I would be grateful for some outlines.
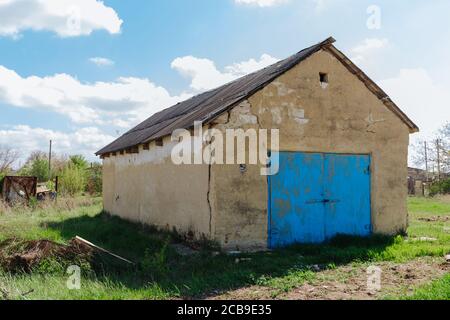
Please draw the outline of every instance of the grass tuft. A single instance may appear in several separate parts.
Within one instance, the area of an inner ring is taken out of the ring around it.
[[[400,299],[411,300],[450,300],[450,275],[446,275],[445,277],[439,280],[435,281],[416,290],[413,295],[409,296],[404,296]]]

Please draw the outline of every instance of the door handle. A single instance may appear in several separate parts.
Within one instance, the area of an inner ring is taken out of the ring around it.
[[[323,202],[324,203],[326,204],[331,203],[337,203],[340,201],[338,200],[324,199]]]
[[[326,204],[333,203],[338,203],[339,201],[339,200],[323,199],[321,200],[312,200],[305,202],[308,204],[313,204],[322,203]]]

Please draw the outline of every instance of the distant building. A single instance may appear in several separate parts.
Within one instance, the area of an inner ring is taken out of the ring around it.
[[[426,172],[426,170],[415,168],[408,167],[408,194],[418,196],[428,196],[429,192],[429,188],[431,184],[439,180],[438,174],[435,172]],[[450,178],[450,173],[444,173],[446,172],[440,174],[440,178],[441,180]]]
[[[428,188],[429,184],[433,179],[432,174],[428,173],[424,170],[415,168],[408,167],[408,194],[416,196],[424,196],[428,194]]]

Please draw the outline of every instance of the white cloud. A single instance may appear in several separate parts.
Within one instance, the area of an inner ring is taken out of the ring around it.
[[[14,71],[0,65],[0,103],[21,108],[30,108],[58,113],[67,117],[74,123],[88,125],[109,125],[115,128],[128,128],[138,123],[153,114],[190,97],[194,93],[182,93],[178,95],[172,95],[164,88],[155,84],[147,78],[122,77],[110,82],[83,83],[71,75],[62,73],[43,77],[35,76],[23,77]],[[193,57],[178,58],[173,62],[172,67],[192,78],[191,88],[198,91],[212,88],[264,67],[278,61],[265,53],[259,60],[252,59],[225,67],[225,72],[220,72],[212,61]]]
[[[99,57],[94,57],[89,59],[90,62],[100,67],[105,67],[112,66],[116,63],[115,62],[107,58]]]
[[[226,72],[230,73],[237,76],[241,76],[257,71],[273,64],[279,61],[279,59],[273,57],[267,54],[263,54],[259,60],[251,59],[247,61],[232,64],[232,65],[225,68]]]
[[[165,88],[156,85],[148,79],[144,78],[123,77],[111,82],[84,83],[69,74],[59,74],[43,77],[34,76],[24,77],[14,71],[0,65],[0,103],[20,108],[51,111],[66,116],[75,124],[82,125],[87,127],[71,132],[54,131],[43,128],[33,128],[26,125],[0,127],[0,145],[14,143],[13,147],[21,150],[24,155],[35,150],[46,150],[49,139],[54,141],[56,152],[70,154],[79,153],[94,159],[92,154],[116,138],[103,132],[100,128],[113,132],[118,129],[122,132],[137,124],[151,115],[167,107],[191,97],[194,93],[185,93],[175,96],[171,95]],[[206,90],[262,68],[278,61],[265,53],[260,58],[232,64],[224,68],[223,73],[217,69],[212,61],[193,57],[187,57],[176,59],[172,66],[183,74],[189,75],[192,79],[191,88],[198,90]]]
[[[25,30],[44,31],[50,31],[55,33],[61,37],[69,37],[87,35],[91,34],[95,30],[105,30],[111,34],[115,34],[120,33],[122,22],[115,10],[105,5],[102,1],[92,0],[0,0],[0,36],[20,37],[20,33]]]
[[[235,3],[241,5],[252,5],[264,8],[277,6],[283,4],[290,2],[292,0],[234,0]],[[331,0],[310,0],[314,5],[316,12],[320,12],[326,9],[330,4]]]
[[[52,76],[42,77],[33,76],[27,77],[22,77],[12,70],[0,66],[0,102],[18,107],[27,108],[44,109],[67,116],[75,123],[94,124],[100,125],[113,123],[124,127],[128,127],[144,119],[150,115],[189,97],[190,95],[171,96],[167,90],[154,84],[148,79],[142,78],[122,77],[113,82],[82,83],[72,76],[65,74],[57,74]]]
[[[234,79],[231,74],[224,74],[219,71],[216,67],[213,61],[206,59],[202,59],[191,56],[185,56],[187,57],[177,58],[171,64],[172,68],[176,70],[185,76],[192,78],[191,88],[197,90],[205,90],[217,87],[222,84],[230,81]]]
[[[255,5],[261,7],[270,7],[282,4],[287,2],[290,0],[235,0],[235,3],[239,4],[250,5]]]
[[[320,14],[327,10],[330,10],[334,5],[334,7],[339,6],[346,6],[348,1],[349,0],[309,0],[314,5],[314,9],[318,15],[319,14]]]
[[[172,68],[184,75],[192,79],[190,86],[193,89],[199,91],[212,89],[231,81],[248,74],[268,66],[280,60],[274,58],[267,54],[263,54],[259,60],[251,59],[247,61],[236,63],[226,67],[223,72],[218,70],[214,62],[208,59],[202,59],[191,56],[188,56],[175,59],[172,63]]]
[[[380,81],[379,84],[391,97],[399,106],[421,129],[421,133],[413,136],[413,141],[422,138],[428,138],[433,135],[436,131],[450,119],[450,93],[446,86],[436,83],[425,69],[419,68],[414,69],[402,69],[396,77]]]
[[[73,132],[68,133],[40,128],[35,128],[25,125],[19,125],[4,129],[0,129],[0,145],[6,145],[20,151],[23,158],[24,158],[33,151],[40,150],[47,150],[50,138],[53,143],[53,149],[56,153],[69,155],[80,154],[93,161],[95,158],[94,153],[114,139],[115,138],[102,132],[98,128],[92,127],[86,127]],[[14,143],[10,144],[12,140]]]
[[[365,65],[369,64],[370,60],[383,49],[389,46],[389,40],[384,38],[383,39],[377,38],[368,38],[350,50],[352,55],[351,60],[357,64]]]

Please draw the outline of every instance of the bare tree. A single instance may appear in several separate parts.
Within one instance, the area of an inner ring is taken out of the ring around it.
[[[423,168],[427,168],[429,173],[431,173],[437,178],[441,175],[450,173],[450,122],[441,128],[435,136],[435,137],[427,141],[422,139],[412,146],[413,154],[413,161],[416,166]]]
[[[450,173],[450,123],[447,123],[439,132],[438,136],[438,140],[439,158],[441,165],[441,171],[445,173]]]
[[[26,161],[26,163],[32,162],[36,160],[43,160],[41,159],[47,160],[48,156],[47,153],[46,153],[42,151],[36,150],[37,151],[32,151],[28,157]]]
[[[421,140],[410,146],[412,147],[413,155],[412,159],[415,166],[422,168],[429,166],[429,148],[427,142],[423,140]]]
[[[9,173],[12,169],[12,165],[19,159],[19,152],[7,147],[0,146],[0,175],[5,175]]]

